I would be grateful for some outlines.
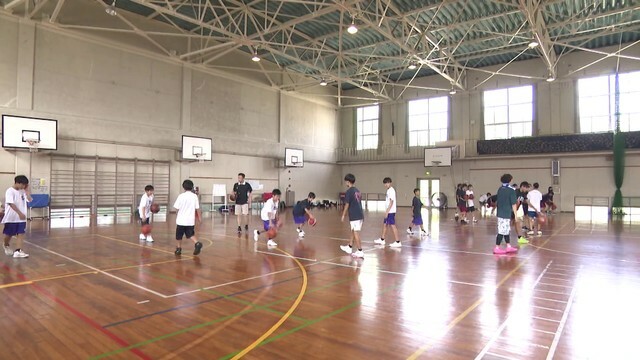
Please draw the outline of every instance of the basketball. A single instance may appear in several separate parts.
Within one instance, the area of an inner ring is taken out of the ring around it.
[[[469,194],[469,199],[473,200],[474,199],[474,195],[472,193],[470,196]]]
[[[146,224],[142,226],[141,233],[146,236],[146,235],[150,234],[152,230],[152,226],[148,224]]]
[[[276,228],[272,227],[267,231],[267,235],[269,239],[272,239],[276,238],[277,234],[277,232]]]
[[[538,217],[538,223],[541,224],[541,225],[546,223],[546,219],[547,220],[545,215],[541,214],[539,214]]]
[[[235,194],[230,194],[229,196],[229,200],[232,202],[233,202],[237,199],[236,198]]]
[[[557,206],[553,203],[552,202],[551,208],[552,210],[556,210],[557,208]]]
[[[314,218],[309,218],[308,223],[311,226],[315,226],[317,224],[317,220]]]
[[[156,203],[152,203],[150,207],[151,212],[155,214],[159,212],[160,210],[160,205]]]

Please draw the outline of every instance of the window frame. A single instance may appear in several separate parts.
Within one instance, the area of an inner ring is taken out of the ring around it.
[[[434,96],[434,97],[415,99],[407,102],[406,142],[409,147],[426,147],[435,146],[435,142],[447,141],[449,138],[450,116],[451,110],[451,102],[449,96]],[[431,128],[432,116],[435,116],[445,114],[445,127]],[[426,102],[426,112],[411,113],[411,103]],[[441,101],[443,98],[446,102],[446,110],[431,112],[432,102]],[[424,121],[427,125],[422,128],[416,130],[412,130],[412,119],[416,118],[421,117],[420,121]],[[419,142],[420,133],[424,133],[427,139],[426,145]],[[437,136],[438,141],[433,141],[435,133],[442,134],[444,131],[444,137],[440,136]],[[416,140],[419,140],[414,144],[412,144],[412,133],[416,133]]]
[[[482,98],[483,138],[486,140],[500,140],[521,137],[530,137],[534,135],[534,127],[536,114],[535,107],[536,103],[535,88],[534,84],[526,84],[517,86],[496,89],[484,90],[482,93]],[[522,106],[530,104],[531,112],[531,119],[523,121],[512,121],[511,118],[513,115],[514,107]],[[530,101],[512,102],[511,97],[511,92],[522,88],[529,88],[531,92],[531,96]],[[486,94],[492,92],[498,93],[502,91],[506,92],[505,93],[503,104],[493,105],[487,105],[486,98]],[[503,137],[495,136],[497,130],[491,131],[487,131],[491,128],[496,128],[503,127],[507,134]],[[495,122],[495,116],[496,113],[501,113],[502,117],[507,120],[501,122]],[[494,114],[493,121],[489,124],[487,114],[491,110]],[[513,135],[514,128],[518,127],[522,128],[518,135]],[[529,131],[526,130],[529,125],[530,127]],[[489,136],[486,134],[495,134]]]
[[[380,129],[380,107],[377,103],[376,105],[369,105],[357,107],[355,110],[355,121],[354,125],[355,143],[355,149],[358,151],[379,149]],[[377,111],[377,115],[376,118],[367,118],[365,115],[365,109],[375,107]],[[365,134],[360,132],[361,126],[364,130],[365,125],[369,125],[370,133]],[[365,141],[367,138],[376,140],[373,141]],[[362,119],[360,119],[360,112],[362,112]],[[370,144],[369,146],[365,147],[365,143]]]

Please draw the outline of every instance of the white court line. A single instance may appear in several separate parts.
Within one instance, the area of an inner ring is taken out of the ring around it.
[[[535,319],[550,322],[557,323],[561,322],[559,320],[555,320],[547,318],[535,316],[532,316],[533,319]]]
[[[534,331],[550,335],[555,335],[555,333],[553,332],[548,331],[544,330],[542,330],[531,327],[530,329]]]
[[[254,251],[257,253],[268,255],[283,257],[289,258],[293,258],[301,260],[317,262],[319,260],[315,259],[305,258],[304,257],[290,256],[284,254],[274,253],[258,250]]]
[[[150,300],[145,300],[137,302],[137,304],[142,304],[150,302]]]
[[[562,267],[578,269],[579,267],[580,266],[568,265],[558,264],[554,264],[554,267]]]
[[[555,280],[568,282],[572,282],[574,280],[570,279],[564,279],[552,277],[547,277],[544,279],[550,280],[548,279],[553,280]]]
[[[558,327],[555,334],[553,341],[546,359],[549,360],[553,359],[554,355],[565,325],[572,305],[577,288],[575,285],[572,290]]]
[[[523,339],[514,339],[510,337],[500,336],[499,338],[508,342],[509,342],[511,346],[512,344],[516,343],[520,345],[531,346],[548,350],[549,346],[539,344],[531,342],[529,342]]]
[[[488,355],[504,359],[511,360],[516,360],[518,359],[514,358],[490,352],[487,352],[487,356]]]
[[[554,294],[559,295],[571,295],[563,292],[559,292],[547,290],[539,289],[535,289],[535,291],[537,291],[541,292]]]
[[[561,276],[571,276],[571,274],[567,274],[554,272],[549,272],[548,274],[552,275]]]
[[[556,312],[562,312],[562,310],[556,309],[545,307],[535,305],[531,305],[531,307],[543,310],[551,311]]]
[[[168,296],[134,283],[99,269],[90,265],[84,263],[61,254],[40,246],[29,241],[25,241],[25,242],[42,250],[58,256],[90,269],[99,273],[117,280],[137,288],[163,298],[168,298]]]
[[[508,316],[502,323],[491,338],[484,347],[478,354],[475,358],[475,360],[479,360],[483,358],[486,354],[490,354],[489,350],[500,336],[500,335],[506,327],[509,321],[512,317],[515,312],[512,308]],[[537,278],[532,285],[531,288],[533,291],[537,285],[545,274],[551,264],[552,264],[553,260],[551,260]]]
[[[545,283],[541,282],[540,285],[551,286],[555,287],[568,288],[572,288],[572,286],[563,285],[555,284]]]
[[[568,303],[566,301],[551,299],[545,298],[534,296],[531,298],[535,299],[547,301],[561,303],[566,304],[564,303]]]

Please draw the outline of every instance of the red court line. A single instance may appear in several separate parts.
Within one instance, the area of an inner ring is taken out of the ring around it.
[[[83,321],[104,334],[122,347],[128,347],[131,345],[107,329],[103,327],[95,321],[51,293],[38,285],[32,282],[31,286],[38,292],[48,298],[59,304],[67,310]],[[138,349],[131,349],[131,352],[138,356],[140,359],[151,360],[153,359]],[[17,277],[22,281],[30,281],[23,275],[18,272]],[[3,268],[7,273],[11,273],[13,271],[7,265],[3,263]]]

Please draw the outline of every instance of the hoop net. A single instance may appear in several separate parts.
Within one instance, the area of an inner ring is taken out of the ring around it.
[[[431,161],[432,165],[432,166],[437,167],[441,164],[441,161]]]
[[[196,157],[198,161],[198,163],[202,164],[203,163],[205,162],[205,155],[207,154],[202,153],[200,154],[194,154]]]
[[[25,141],[27,144],[29,148],[29,151],[33,153],[38,152],[39,140],[35,139],[25,139]]]

